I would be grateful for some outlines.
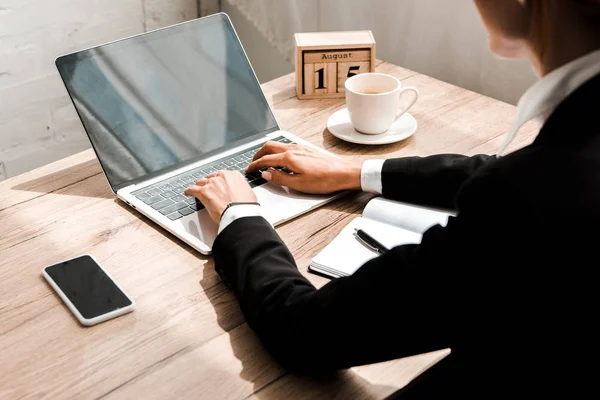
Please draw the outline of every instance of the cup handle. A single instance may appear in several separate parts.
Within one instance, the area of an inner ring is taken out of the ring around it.
[[[395,122],[407,112],[416,102],[419,96],[419,92],[417,88],[412,86],[408,86],[403,88],[399,91],[399,97],[401,97],[403,93],[407,92],[408,91],[412,91],[414,94],[413,100],[411,102],[404,110],[399,110],[394,120],[394,122]]]

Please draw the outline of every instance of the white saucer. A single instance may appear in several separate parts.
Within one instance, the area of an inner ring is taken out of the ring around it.
[[[399,119],[384,133],[374,135],[361,133],[355,130],[351,123],[347,107],[332,114],[328,119],[327,127],[331,134],[340,139],[353,143],[371,145],[377,145],[394,143],[405,139],[411,136],[416,130],[418,125],[416,120],[411,114],[407,112]]]

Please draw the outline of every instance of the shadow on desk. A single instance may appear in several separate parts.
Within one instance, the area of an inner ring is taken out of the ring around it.
[[[208,299],[214,308],[219,326],[228,333],[231,346],[235,357],[241,362],[242,368],[239,376],[252,384],[255,392],[252,398],[266,400],[286,398],[301,399],[329,398],[350,399],[371,399],[392,398],[399,388],[381,385],[372,384],[351,370],[345,370],[325,376],[314,377],[304,376],[289,373],[276,363],[263,347],[256,335],[251,330],[245,321],[239,307],[231,307],[231,302],[238,303],[233,292],[229,291],[222,282],[215,283],[214,261],[211,259],[204,265],[203,278],[199,283],[207,294]],[[267,381],[264,376],[273,376]]]
[[[25,182],[20,183],[10,189],[46,194],[53,193],[65,194],[68,195],[110,199],[115,197],[111,190],[109,185],[103,174],[98,161],[94,159],[71,166]],[[99,181],[87,184],[81,184],[87,180],[93,180],[95,179]]]
[[[135,210],[118,198],[114,198],[114,203],[118,205],[125,210],[137,218],[138,218],[144,223],[169,240],[197,259],[201,261],[212,259],[210,256],[206,256],[191,247],[171,233],[154,222],[147,217],[136,210]]]
[[[393,153],[397,152],[410,145],[414,139],[414,135],[408,138],[395,143],[376,145],[366,145],[347,142],[336,137],[326,128],[321,132],[323,147],[333,153],[339,155],[364,156],[370,156],[382,159],[389,158]]]

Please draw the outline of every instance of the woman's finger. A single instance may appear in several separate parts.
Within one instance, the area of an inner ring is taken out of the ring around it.
[[[254,161],[247,167],[246,172],[254,172],[262,168],[273,167],[285,167],[291,169],[288,164],[288,160],[289,156],[285,153],[279,153],[275,154],[266,155]]]
[[[289,173],[277,170],[266,170],[268,171],[263,171],[261,176],[267,181],[275,184],[289,187],[296,190],[296,184],[301,177],[300,175],[294,174],[289,174]]]
[[[202,201],[203,195],[203,190],[202,186],[194,185],[184,190],[184,195],[188,196],[189,197],[195,197]]]
[[[217,172],[212,172],[207,175],[206,178],[207,179],[214,178],[220,175],[223,171],[215,171]]]
[[[278,142],[272,141],[267,141],[263,147],[253,156],[253,161],[257,160],[267,155],[285,152],[289,147],[289,145]]]

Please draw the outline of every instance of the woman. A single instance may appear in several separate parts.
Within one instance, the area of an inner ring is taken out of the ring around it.
[[[217,271],[234,289],[248,322],[275,357],[289,369],[314,373],[392,359],[450,347],[453,353],[410,389],[409,395],[463,397],[518,393],[516,388],[537,394],[585,387],[583,360],[594,344],[595,331],[591,322],[597,228],[600,223],[600,125],[595,117],[600,110],[600,0],[476,0],[476,4],[490,36],[490,48],[501,57],[527,57],[542,78],[519,101],[518,114],[508,140],[528,119],[541,118],[545,123],[533,144],[503,157],[446,155],[367,161],[362,164],[338,160],[300,146],[267,143],[256,156],[248,171],[281,165],[294,172],[293,176],[273,169],[262,173],[266,180],[306,192],[322,193],[348,189],[372,191],[392,199],[457,209],[457,215],[444,227],[434,226],[424,234],[421,244],[400,246],[362,266],[353,276],[334,280],[317,291],[298,271],[290,253],[255,205],[227,206],[231,202],[256,202],[254,195],[239,172],[219,172],[199,181],[186,192],[199,198],[221,229],[213,248]]]

